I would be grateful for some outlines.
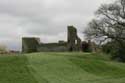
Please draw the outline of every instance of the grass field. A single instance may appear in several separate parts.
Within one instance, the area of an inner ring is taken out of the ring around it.
[[[0,83],[125,83],[125,64],[123,63],[114,62],[109,60],[107,56],[102,55],[98,54],[82,53],[35,53],[31,54],[20,55],[10,56],[0,56]]]

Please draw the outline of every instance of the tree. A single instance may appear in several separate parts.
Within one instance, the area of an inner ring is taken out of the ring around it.
[[[88,25],[87,29],[85,31],[86,36],[92,39],[100,41],[100,45],[101,44],[105,41],[115,41],[117,44],[119,48],[117,48],[117,52],[115,56],[122,57],[119,59],[121,59],[125,60],[125,51],[124,53],[125,45],[125,0],[116,0],[116,1],[110,4],[105,4],[101,5],[101,7],[97,10],[95,14],[96,14],[96,19],[93,19]],[[121,54],[122,53],[124,54]]]

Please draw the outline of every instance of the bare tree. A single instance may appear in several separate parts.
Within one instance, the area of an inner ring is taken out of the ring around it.
[[[86,28],[85,32],[84,32],[87,37],[93,39],[100,41],[101,43],[105,41],[110,39],[110,40],[118,42],[119,46],[119,47],[124,49],[125,47],[125,0],[116,0],[116,1],[110,4],[105,4],[101,5],[101,7],[97,10],[95,14],[96,14],[96,19],[94,19],[89,23],[87,28]]]
[[[119,41],[124,41],[125,39],[125,0],[119,0],[111,4],[105,4],[101,5],[101,6],[96,12],[97,19],[95,19],[90,22],[88,27],[85,32],[87,36],[89,36],[91,38],[98,38],[96,39],[100,38],[105,40],[110,38],[111,39]]]

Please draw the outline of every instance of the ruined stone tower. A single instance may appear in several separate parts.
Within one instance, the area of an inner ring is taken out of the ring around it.
[[[78,36],[77,33],[77,29],[73,26],[68,26],[68,38],[67,36],[68,43],[67,41],[68,46],[68,50],[71,51],[80,51],[81,49],[81,40]]]
[[[24,53],[37,52],[37,47],[39,46],[40,42],[40,38],[30,37],[23,37],[22,40],[22,52]]]

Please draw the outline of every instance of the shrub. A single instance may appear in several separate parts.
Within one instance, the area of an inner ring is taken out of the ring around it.
[[[102,48],[103,52],[111,55],[111,59],[113,59],[121,62],[125,62],[125,42],[123,42],[120,44],[119,42],[113,41],[112,42],[108,42],[108,43],[102,46]]]

